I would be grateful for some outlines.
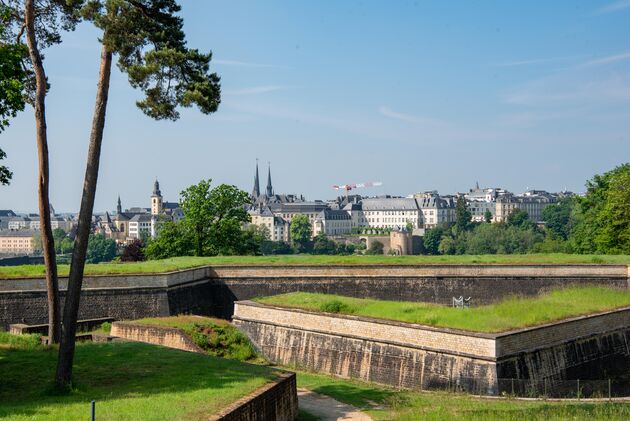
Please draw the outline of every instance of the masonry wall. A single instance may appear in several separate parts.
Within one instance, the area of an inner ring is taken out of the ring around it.
[[[193,342],[191,338],[180,329],[160,326],[152,326],[126,322],[113,322],[111,331],[109,335],[130,340],[148,343],[191,352],[203,353],[203,350]]]
[[[538,387],[537,392],[543,394],[543,385],[560,393],[565,380],[611,378],[630,382],[630,308],[612,311],[593,316],[580,317],[543,326],[524,329],[503,334],[481,334],[352,316],[315,313],[307,311],[266,306],[247,301],[237,303],[233,323],[245,332],[259,350],[270,360],[282,364],[299,366],[346,378],[354,378],[404,388],[420,389],[456,387],[473,393],[496,394],[510,389],[511,379],[517,379],[517,386]],[[615,392],[620,393],[623,389],[617,387]],[[569,382],[574,390],[576,384]]]
[[[350,296],[394,300],[419,301],[450,304],[452,297],[471,297],[473,306],[495,301],[514,294],[534,295],[548,289],[575,284],[595,284],[630,289],[627,265],[522,265],[339,265],[335,266],[223,266],[205,267],[163,274],[107,276],[91,276],[85,278],[79,318],[113,317],[120,320],[143,317],[184,314],[195,314],[231,318],[235,301],[296,291],[320,292]],[[41,278],[0,280],[0,328],[7,329],[10,323],[44,324],[47,318],[45,280]],[[67,279],[60,278],[60,289],[65,290]]]
[[[86,289],[82,291],[79,313],[79,320],[109,317],[119,320],[124,319],[136,319],[146,317],[169,315],[168,296],[166,289],[144,288],[112,288],[108,289]],[[22,291],[0,292],[0,328],[7,330],[10,324],[18,323],[31,324],[42,324],[47,323],[47,298],[46,291]],[[65,291],[61,291],[62,308],[65,298]]]

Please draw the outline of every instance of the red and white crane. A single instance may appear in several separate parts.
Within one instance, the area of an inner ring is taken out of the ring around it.
[[[345,190],[346,194],[346,197],[348,197],[350,191],[354,189],[360,188],[373,187],[381,186],[383,182],[376,181],[378,182],[355,183],[357,184],[334,185],[332,187],[337,190]]]

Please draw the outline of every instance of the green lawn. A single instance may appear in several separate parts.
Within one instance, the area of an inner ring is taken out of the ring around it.
[[[29,337],[17,339],[6,333],[0,333],[0,418],[10,420],[89,420],[89,402],[96,399],[97,420],[161,420],[172,419],[195,420],[204,418],[277,377],[278,371],[267,367],[248,364],[139,343],[112,343],[106,344],[82,343],[77,345],[74,369],[75,387],[71,394],[58,396],[50,392],[57,355],[56,350],[39,346]]]
[[[306,388],[322,394],[330,396],[342,402],[353,405],[366,412],[376,420],[414,421],[419,420],[498,420],[503,421],[516,420],[630,420],[630,403],[587,403],[569,402],[527,401],[511,399],[496,399],[478,398],[470,395],[442,392],[423,392],[401,391],[361,382],[337,379],[329,376],[298,371],[297,379],[299,387]]]
[[[256,353],[251,343],[246,336],[233,326],[226,320],[207,317],[180,315],[180,316],[148,318],[133,321],[133,323],[154,326],[161,326],[177,328],[181,329],[188,334],[197,345],[203,349],[210,355],[218,357],[254,362],[255,361],[261,361],[261,357]]]
[[[125,274],[160,273],[210,265],[317,265],[340,264],[520,264],[630,264],[630,255],[585,255],[563,254],[525,254],[523,255],[472,255],[450,256],[367,256],[355,255],[347,256],[303,255],[264,256],[251,256],[179,257],[153,261],[130,263],[87,264],[85,272],[88,275]],[[23,266],[0,267],[0,278],[43,277],[45,273],[44,265],[21,265]],[[58,265],[59,276],[67,276],[69,269],[69,265]]]
[[[255,299],[258,303],[287,307],[299,308],[307,310],[356,315],[471,331],[493,333],[542,324],[575,316],[593,313],[626,306],[630,306],[630,291],[592,286],[578,286],[555,290],[535,297],[512,297],[498,303],[465,309],[461,309],[426,303],[391,301],[352,298],[334,295],[298,292],[259,298]]]

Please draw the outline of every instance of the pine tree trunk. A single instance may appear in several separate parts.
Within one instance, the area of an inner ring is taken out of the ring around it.
[[[77,232],[71,262],[67,293],[65,301],[61,341],[59,352],[57,369],[55,378],[57,387],[66,388],[71,385],[76,332],[81,290],[92,218],[97,182],[102,141],[104,128],[112,61],[112,53],[103,45],[102,49],[96,100],[89,146]]]
[[[38,190],[38,196],[40,219],[40,229],[46,274],[48,309],[48,321],[49,325],[48,334],[50,343],[58,343],[61,333],[60,302],[56,258],[51,222],[49,195],[49,159],[47,139],[47,129],[45,111],[45,101],[47,86],[47,82],[41,56],[38,49],[35,31],[35,13],[34,0],[25,0],[25,13],[26,35],[30,58],[32,62],[36,80],[35,113],[39,171]]]

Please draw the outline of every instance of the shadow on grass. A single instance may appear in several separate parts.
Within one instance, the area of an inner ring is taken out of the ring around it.
[[[52,388],[57,356],[56,350],[51,348],[13,349],[0,348],[0,418],[13,415],[30,416],[46,416],[41,406],[80,403],[87,403],[91,400],[104,401],[129,397],[144,397],[168,393],[180,393],[204,389],[208,391],[208,399],[221,399],[225,388],[236,389],[249,382],[250,388],[243,393],[250,392],[252,379],[261,378],[263,383],[276,377],[278,372],[269,368],[139,343],[125,343],[103,344],[86,343],[77,345],[73,376],[75,381],[72,391],[65,395],[55,395]]]

